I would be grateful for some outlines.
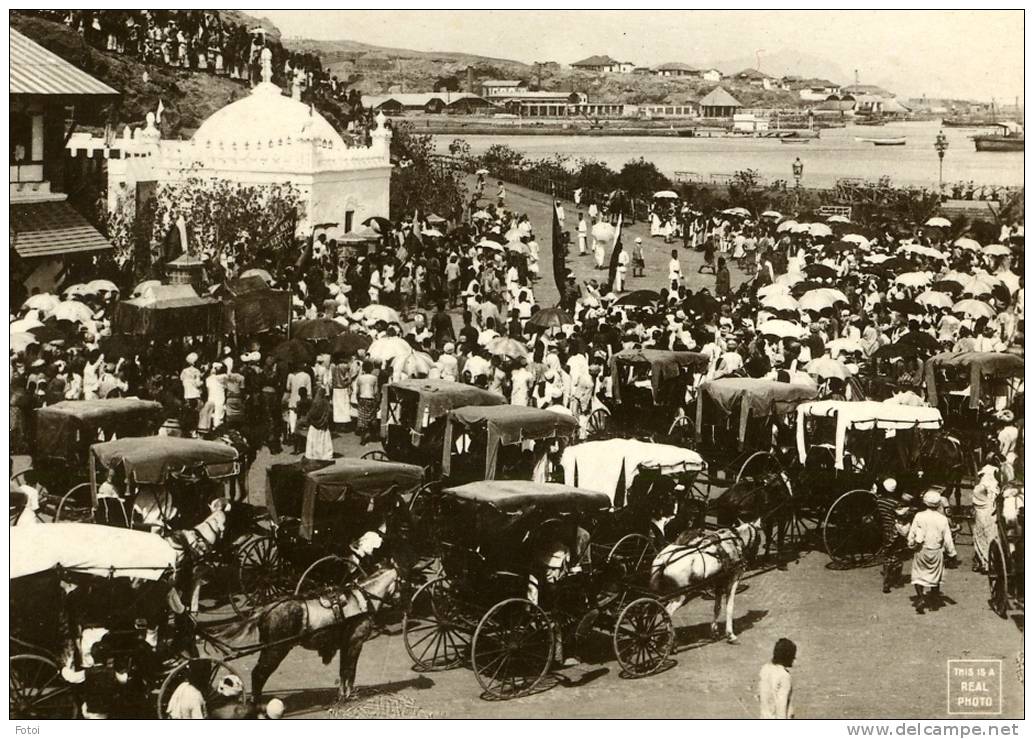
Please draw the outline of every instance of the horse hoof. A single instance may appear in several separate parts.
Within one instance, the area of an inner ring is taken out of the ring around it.
[[[739,639],[734,635],[729,635],[725,638],[727,643],[733,645],[739,645]]]

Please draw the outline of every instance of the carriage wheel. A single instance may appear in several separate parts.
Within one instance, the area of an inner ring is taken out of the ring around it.
[[[882,545],[882,534],[875,493],[865,489],[857,489],[845,493],[835,500],[828,510],[822,525],[823,542],[827,553],[836,565],[843,568],[867,565],[874,560]]]
[[[237,550],[236,593],[231,593],[230,602],[232,607],[238,615],[247,615],[255,608],[292,591],[291,583],[292,579],[286,563],[281,556],[275,540],[272,536],[263,536],[252,539]]]
[[[314,596],[329,590],[341,592],[350,584],[360,578],[364,578],[368,575],[357,563],[336,555],[329,555],[316,560],[307,568],[299,579],[294,591],[295,596]]]
[[[510,699],[531,693],[541,682],[549,670],[553,658],[555,645],[553,625],[546,613],[537,605],[525,599],[515,598],[498,602],[483,616],[475,631],[471,649],[473,670],[486,698]]]
[[[362,455],[361,459],[376,461],[390,461],[390,457],[385,451],[379,450],[372,450]]]
[[[618,617],[613,635],[613,643],[615,655],[622,669],[623,676],[637,678],[652,674],[662,667],[674,649],[675,639],[675,629],[671,618],[663,604],[654,598],[641,598],[631,602],[623,609]]]
[[[1009,602],[1009,578],[1003,548],[997,539],[990,543],[988,551],[988,579],[990,591],[989,605],[995,614],[1002,618],[1007,618]]]
[[[606,434],[610,429],[612,420],[609,412],[604,409],[600,408],[590,413],[586,420],[585,429],[586,438],[591,439],[598,438]]]
[[[734,481],[739,482],[745,478],[755,478],[770,473],[776,473],[780,472],[782,468],[778,461],[772,453],[768,451],[758,451],[749,455],[740,467]]]
[[[695,427],[693,421],[689,415],[682,415],[676,417],[672,422],[666,435],[678,444],[683,446],[692,443],[695,439]]]
[[[77,702],[72,689],[61,676],[58,666],[52,661],[42,656],[31,654],[19,654],[11,657],[9,661],[10,677],[9,710],[9,718],[25,720],[48,719],[74,719],[77,712]]]
[[[408,576],[413,580],[427,582],[438,576],[441,572],[440,554],[438,550],[435,511],[435,492],[433,487],[437,483],[427,483],[415,490],[408,506],[409,516],[406,529],[403,533],[406,543],[413,553],[414,563]]]
[[[641,576],[644,580],[649,574],[649,569],[658,552],[653,540],[649,537],[641,534],[633,533],[620,538],[611,548],[604,561],[604,571],[607,575],[601,588],[598,606],[602,608],[613,607],[612,613],[622,607],[627,593],[628,581]]]
[[[54,522],[90,522],[94,521],[94,515],[92,491],[90,483],[86,482],[71,488],[60,500],[54,514]]]
[[[446,578],[439,578],[423,584],[414,594],[404,615],[403,624],[403,638],[405,647],[417,671],[437,671],[451,669],[463,663],[469,655],[471,635],[469,622],[461,618],[450,583]]]
[[[223,680],[231,675],[237,677],[244,684],[238,672],[225,662],[214,658],[202,657],[187,660],[178,665],[164,680],[159,691],[157,705],[157,714],[159,719],[167,719],[170,700],[179,686],[187,681],[201,693],[206,708],[210,711],[213,701],[221,702],[218,687]],[[248,700],[247,689],[234,699],[238,705],[245,705]]]

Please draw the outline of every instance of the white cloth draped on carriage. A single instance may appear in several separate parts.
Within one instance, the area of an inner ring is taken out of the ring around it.
[[[603,493],[609,496],[613,505],[619,507],[624,503],[623,494],[632,484],[641,468],[645,467],[656,468],[663,472],[700,471],[703,466],[703,460],[697,452],[677,446],[645,442],[634,439],[611,439],[609,440],[584,442],[565,449],[561,461],[565,484]]]

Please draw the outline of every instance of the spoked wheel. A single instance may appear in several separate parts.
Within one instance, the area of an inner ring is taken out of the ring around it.
[[[247,689],[232,698],[219,693],[219,688],[224,681],[233,682],[239,681],[240,686],[244,686],[243,681],[238,673],[227,663],[219,659],[203,657],[185,661],[172,670],[162,684],[158,695],[157,714],[159,719],[176,718],[187,718],[183,716],[169,716],[169,705],[172,698],[184,683],[196,689],[201,695],[207,717],[213,717],[213,709],[223,710],[227,707],[232,708],[234,704],[243,705],[248,701]]]
[[[295,596],[314,596],[329,590],[343,591],[349,585],[359,579],[366,577],[366,574],[360,566],[352,561],[336,555],[328,555],[315,561],[307,568],[299,579],[294,590]]]
[[[239,548],[237,554],[236,591],[230,595],[231,606],[238,615],[248,615],[253,609],[293,591],[293,583],[286,563],[281,556],[273,536],[261,536],[251,540]]]
[[[882,537],[876,495],[869,490],[857,489],[845,493],[835,500],[827,512],[822,527],[823,542],[827,553],[837,566],[843,568],[863,566],[873,562],[882,545]]]
[[[586,438],[593,439],[601,437],[607,434],[611,426],[612,419],[610,413],[604,409],[600,408],[590,413],[586,421],[585,428]]]
[[[1009,602],[1009,578],[1003,549],[999,541],[995,540],[990,543],[988,553],[988,578],[990,593],[989,604],[993,612],[1001,618],[1007,618]]]
[[[446,578],[439,578],[423,584],[414,594],[404,615],[403,624],[403,638],[405,647],[417,671],[437,671],[450,669],[461,665],[469,656],[471,639],[470,622],[462,618],[454,598],[451,584]]]
[[[672,422],[667,433],[668,437],[678,445],[687,445],[694,441],[695,433],[695,427],[692,418],[687,415],[682,415],[676,417]]]
[[[613,606],[614,611],[621,606],[613,604],[625,597],[628,580],[637,580],[648,581],[651,565],[658,552],[653,540],[645,535],[632,533],[622,537],[611,547],[604,562],[604,571],[608,574],[601,592],[599,607]]]
[[[93,502],[91,485],[87,482],[75,486],[62,496],[54,514],[54,522],[92,522],[94,518]]]
[[[27,720],[44,719],[74,719],[77,712],[77,702],[72,689],[61,676],[58,666],[51,660],[42,656],[31,654],[13,655],[9,661],[10,676],[9,715],[11,719]]]
[[[483,697],[504,700],[529,694],[541,683],[549,669],[553,658],[555,644],[553,626],[547,614],[535,604],[525,599],[515,598],[498,602],[483,616],[474,634],[471,650],[473,671],[484,692]]]
[[[621,612],[617,619],[613,635],[614,652],[622,671],[623,676],[633,678],[647,676],[659,670],[671,654],[675,644],[675,630],[671,617],[661,602],[652,598],[640,598],[629,603]]]
[[[775,456],[770,451],[758,451],[749,455],[737,471],[736,482],[746,479],[755,479],[759,481],[768,474],[781,472],[782,468]]]

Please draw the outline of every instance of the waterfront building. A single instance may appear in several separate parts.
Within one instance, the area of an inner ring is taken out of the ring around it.
[[[727,118],[732,116],[744,106],[723,87],[718,86],[701,99],[699,103],[702,116],[708,118]]]
[[[397,93],[378,95],[362,95],[361,100],[364,108],[383,112],[387,115],[395,116],[411,113],[437,114],[442,113],[460,113],[467,114],[479,111],[495,111],[495,104],[478,95],[465,92],[420,92],[418,93]]]
[[[370,217],[388,214],[391,170],[390,149],[391,134],[382,111],[368,139],[364,134],[346,139],[311,106],[300,101],[297,87],[291,97],[271,82],[271,54],[263,51],[261,82],[247,96],[225,106],[206,119],[188,141],[162,139],[151,112],[143,129],[126,128],[113,142],[84,135],[72,136],[67,146],[75,155],[107,159],[108,208],[119,208],[128,201],[140,204],[139,189],[183,182],[191,178],[208,178],[253,186],[290,184],[301,194],[303,210],[296,221],[297,233],[307,235],[316,223],[342,224],[344,231]]]
[[[486,80],[481,83],[481,93],[484,98],[494,101],[497,99],[505,99],[515,95],[519,95],[529,91],[528,84],[522,80]]]
[[[9,174],[11,283],[23,285],[27,290],[53,291],[62,272],[72,263],[111,249],[111,244],[69,202],[66,181],[74,173],[69,171],[64,142],[68,127],[74,128],[80,116],[117,100],[119,93],[11,28],[10,33],[10,145]]]

